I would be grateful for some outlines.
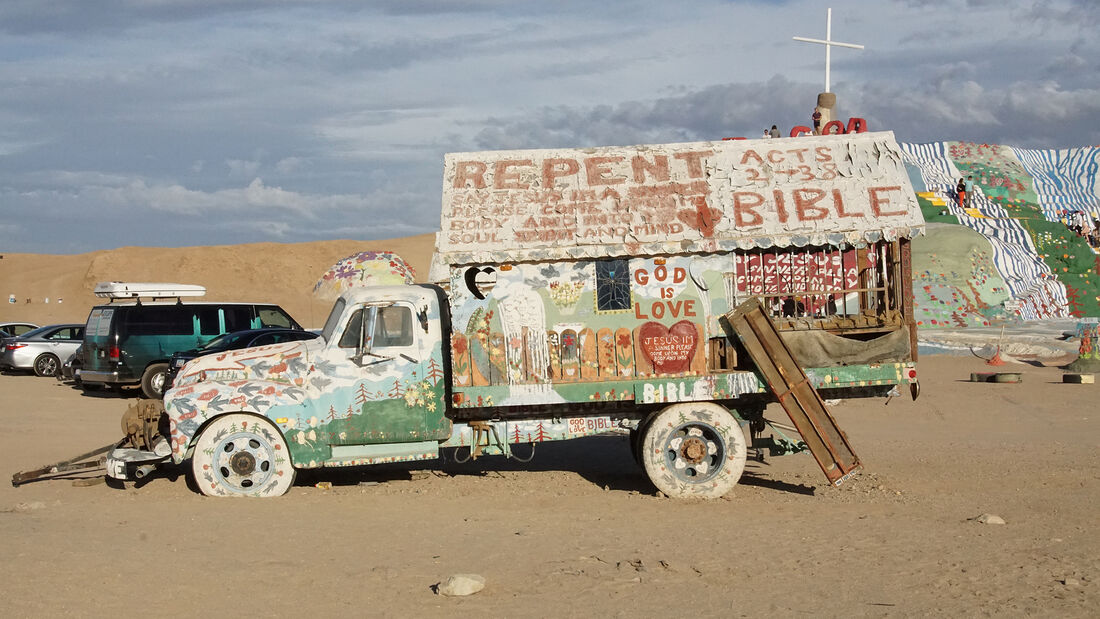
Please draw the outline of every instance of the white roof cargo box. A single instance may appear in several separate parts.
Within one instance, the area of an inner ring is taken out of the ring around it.
[[[197,297],[204,296],[206,291],[205,287],[196,285],[169,283],[121,282],[100,282],[94,289],[94,293],[97,297],[111,299],[162,298]]]

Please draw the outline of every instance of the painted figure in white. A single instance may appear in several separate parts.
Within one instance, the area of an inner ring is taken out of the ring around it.
[[[506,296],[501,297],[498,290],[500,317],[505,337],[509,384],[514,385],[526,382],[523,369],[528,363],[523,357],[526,350],[529,361],[528,372],[549,386],[547,371],[550,361],[546,325],[545,310],[542,299],[536,291],[521,286],[506,288]],[[514,346],[514,342],[522,342],[522,347]]]

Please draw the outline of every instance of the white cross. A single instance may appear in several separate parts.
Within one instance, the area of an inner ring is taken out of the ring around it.
[[[831,40],[831,8],[827,8],[827,18],[826,39],[824,40],[799,37],[793,37],[793,40],[812,43],[823,44],[826,50],[825,73],[825,87],[824,92],[830,92],[830,76],[831,46],[837,46],[858,49],[864,49],[863,45],[836,42]]]

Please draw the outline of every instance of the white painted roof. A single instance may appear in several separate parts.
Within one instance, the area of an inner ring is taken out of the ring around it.
[[[925,223],[892,131],[859,134],[616,147],[453,153],[445,156],[441,229],[436,238],[436,267],[471,264],[715,252],[767,247],[854,244],[921,234]]]

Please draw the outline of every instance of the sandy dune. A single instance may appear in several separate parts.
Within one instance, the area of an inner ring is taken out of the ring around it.
[[[107,281],[171,282],[204,285],[207,289],[205,300],[273,302],[280,305],[306,327],[320,327],[327,316],[332,302],[313,300],[312,289],[325,270],[343,257],[365,250],[391,250],[403,258],[415,269],[419,279],[426,278],[434,246],[434,233],[385,241],[364,241],[344,240],[289,244],[267,243],[233,246],[169,248],[129,247],[68,256],[28,254],[5,254],[0,263],[0,294],[4,300],[14,293],[17,303],[0,302],[0,321],[26,321],[42,324],[61,322],[84,322],[91,307],[99,301],[92,293],[96,283]]]

